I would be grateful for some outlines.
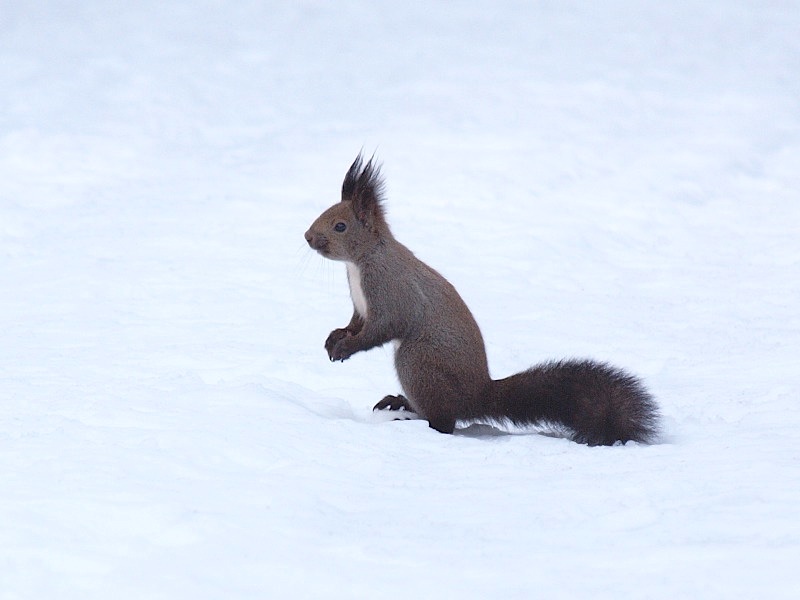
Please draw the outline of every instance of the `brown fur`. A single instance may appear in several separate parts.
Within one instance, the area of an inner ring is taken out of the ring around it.
[[[568,429],[573,440],[591,444],[609,444],[626,440],[649,441],[657,432],[657,410],[653,400],[636,378],[613,367],[591,361],[567,361],[547,363],[502,380],[491,381],[482,334],[470,311],[452,285],[394,238],[385,219],[383,184],[379,168],[370,160],[365,165],[360,154],[347,172],[342,185],[342,201],[323,212],[304,235],[310,247],[329,259],[346,262],[354,309],[349,325],[331,332],[324,344],[331,361],[344,361],[355,353],[396,341],[395,366],[405,396],[386,396],[375,408],[410,409],[429,421],[430,426],[441,432],[452,433],[457,420],[490,420],[518,424],[551,423]]]

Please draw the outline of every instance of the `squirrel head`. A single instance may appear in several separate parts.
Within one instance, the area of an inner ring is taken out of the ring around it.
[[[360,153],[347,172],[342,186],[341,201],[324,211],[314,222],[305,234],[305,238],[310,247],[329,259],[354,262],[371,251],[385,238],[391,235],[385,216],[383,191],[384,182],[380,172],[380,166],[373,163],[371,158],[365,165]]]

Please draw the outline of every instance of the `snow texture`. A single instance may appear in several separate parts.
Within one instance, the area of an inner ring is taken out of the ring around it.
[[[800,598],[800,5],[797,1],[415,2],[25,1],[8,0],[0,15],[0,599],[425,598]],[[337,201],[343,174],[361,147],[385,163],[389,218],[396,236],[457,286],[483,328],[493,375],[503,377],[544,359],[577,356],[610,361],[642,376],[661,405],[665,428],[660,444],[591,448],[531,431],[508,433],[486,426],[465,427],[452,436],[437,434],[422,421],[388,421],[370,409],[383,395],[398,392],[389,346],[331,365],[321,345],[331,329],[347,324],[352,310],[343,265],[325,261],[306,247],[302,234],[321,211]]]

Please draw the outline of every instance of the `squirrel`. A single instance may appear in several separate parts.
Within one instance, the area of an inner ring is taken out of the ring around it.
[[[394,364],[404,394],[385,396],[372,410],[407,410],[428,421],[430,427],[442,433],[453,433],[457,421],[493,422],[499,424],[555,426],[571,440],[589,445],[612,445],[620,441],[653,442],[658,433],[659,411],[653,398],[637,377],[599,361],[574,359],[546,362],[506,378],[494,381],[490,376],[485,347],[479,326],[462,298],[445,278],[418,258],[392,235],[385,216],[384,180],[373,156],[365,165],[361,152],[347,171],[342,187],[340,202],[323,211],[304,235],[309,246],[327,259],[345,262],[354,312],[346,327],[334,329],[323,344],[331,361],[344,361],[355,353],[395,342]]]

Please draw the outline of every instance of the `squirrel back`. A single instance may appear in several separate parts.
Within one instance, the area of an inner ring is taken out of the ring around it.
[[[546,363],[496,382],[490,378],[483,338],[474,317],[453,286],[442,275],[415,257],[411,251],[393,237],[385,217],[383,183],[378,166],[358,156],[343,179],[342,200],[319,215],[304,236],[310,246],[326,258],[346,263],[354,310],[349,325],[332,331],[324,344],[331,361],[344,361],[352,355],[393,341],[395,345],[395,367],[405,395],[387,396],[374,407],[409,410],[428,420],[432,428],[451,434],[457,421],[490,420],[518,425],[547,424],[562,427],[573,440],[593,445],[633,440],[647,443],[656,435],[658,418],[655,403],[637,378],[618,369],[593,361],[563,361]]]

